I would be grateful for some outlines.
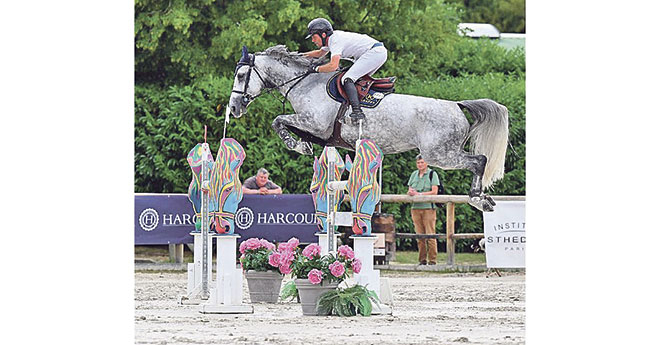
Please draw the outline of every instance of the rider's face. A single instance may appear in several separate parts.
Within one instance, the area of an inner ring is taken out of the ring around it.
[[[322,47],[322,39],[320,35],[321,34],[314,34],[311,38],[313,42],[318,48]]]

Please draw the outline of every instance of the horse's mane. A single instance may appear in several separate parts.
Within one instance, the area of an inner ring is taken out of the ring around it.
[[[312,65],[312,60],[301,55],[297,52],[292,52],[288,51],[287,47],[283,45],[277,45],[272,47],[268,48],[262,53],[258,53],[258,55],[266,55],[277,60],[278,61],[284,63],[284,64],[293,63],[299,67],[307,68]]]

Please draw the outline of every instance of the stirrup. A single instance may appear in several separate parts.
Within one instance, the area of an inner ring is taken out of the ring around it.
[[[350,116],[352,120],[364,120],[365,118],[365,116],[363,112],[362,111],[358,112],[353,111],[349,116]]]

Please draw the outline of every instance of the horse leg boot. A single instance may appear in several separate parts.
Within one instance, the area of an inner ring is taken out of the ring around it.
[[[491,197],[485,195],[483,191],[483,187],[482,183],[485,166],[487,162],[487,158],[482,155],[475,155],[471,156],[466,156],[471,159],[471,161],[466,168],[473,172],[473,179],[470,191],[469,193],[470,199],[467,203],[484,212],[491,212],[494,210],[495,202]]]
[[[353,80],[349,78],[346,78],[343,85],[345,93],[346,93],[349,99],[349,102],[351,106],[352,112],[350,116],[354,125],[359,120],[364,120],[365,116],[361,108],[356,87]]]
[[[278,117],[272,122],[272,127],[276,132],[280,138],[285,144],[289,150],[295,151],[301,154],[306,155],[313,155],[313,148],[311,143],[300,140],[296,140],[291,136],[289,131],[286,126]]]

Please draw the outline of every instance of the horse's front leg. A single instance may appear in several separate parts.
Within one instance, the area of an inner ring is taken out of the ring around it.
[[[276,117],[272,124],[272,127],[289,150],[295,151],[305,155],[313,155],[313,150],[312,143],[301,139],[296,140],[292,135],[288,128],[297,128],[304,132],[309,132],[310,128],[314,128],[314,119],[304,115],[292,114],[287,115],[281,115]],[[310,133],[311,135],[315,135],[315,133]]]

